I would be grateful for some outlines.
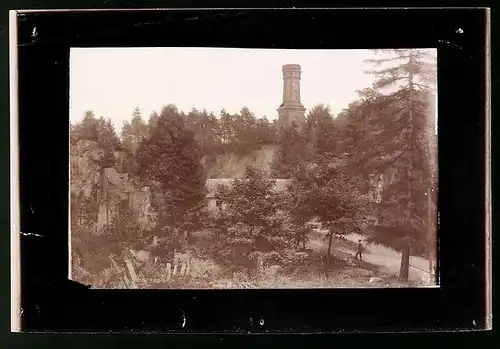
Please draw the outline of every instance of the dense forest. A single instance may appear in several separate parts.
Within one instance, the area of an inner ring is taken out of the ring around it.
[[[307,111],[305,123],[281,129],[276,120],[254,115],[250,109],[243,106],[239,113],[231,114],[223,110],[219,115],[203,110],[179,111],[173,103],[146,117],[137,107],[121,129],[116,129],[110,120],[88,111],[82,121],[71,125],[70,141],[73,155],[85,144],[94,144],[101,154],[85,170],[95,173],[95,180],[84,179],[76,167],[83,165],[72,158],[72,195],[72,236],[73,276],[76,280],[99,287],[119,287],[119,274],[125,270],[123,262],[132,251],[144,251],[152,259],[139,268],[146,288],[161,281],[161,261],[171,261],[180,251],[195,258],[199,268],[203,264],[219,265],[231,279],[251,280],[259,268],[276,267],[282,275],[295,275],[318,268],[321,275],[332,275],[344,265],[346,257],[333,252],[332,244],[344,243],[342,236],[357,232],[367,241],[399,250],[410,245],[412,255],[428,257],[435,245],[429,234],[434,225],[437,196],[437,137],[434,126],[435,111],[433,83],[435,72],[429,57],[417,50],[392,50],[395,56],[372,59],[374,85],[358,92],[359,98],[336,116],[325,105],[317,105]],[[102,181],[97,179],[104,168],[111,168],[134,188],[151,187],[150,208],[152,224],[145,225],[135,211],[125,205],[104,228],[95,228],[99,210],[98,198],[103,195]],[[232,178],[230,185],[217,187],[217,197],[226,209],[213,214],[206,209],[207,179]],[[215,286],[214,268],[207,267],[202,276],[185,287],[204,287],[196,282]],[[320,254],[309,246],[318,238],[325,247]],[[286,191],[275,191],[276,180],[287,179]],[[320,223],[325,233],[319,235],[310,222]]]

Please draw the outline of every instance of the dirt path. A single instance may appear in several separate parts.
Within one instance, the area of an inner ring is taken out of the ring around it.
[[[363,256],[363,260],[364,260],[372,264],[378,265],[382,267],[388,272],[395,275],[399,274],[401,262],[401,253],[389,248],[380,245],[368,244],[367,246],[367,252]],[[427,260],[414,256],[410,256],[410,262],[409,281],[422,281],[426,283],[430,282],[428,270],[429,270],[429,263]],[[363,240],[362,236],[355,234],[345,236],[347,240],[357,243],[359,239]]]
[[[369,263],[381,267],[383,271],[393,275],[399,275],[401,260],[401,253],[389,248],[380,245],[370,244],[363,244],[367,247],[367,251],[363,255],[363,260]],[[414,256],[410,256],[410,260],[409,281],[419,281],[430,285],[429,263],[427,260]],[[351,234],[344,237],[355,244],[360,240],[364,240],[362,236],[357,234]],[[334,246],[332,247],[341,252],[353,255],[355,253],[354,249],[349,249],[344,246]],[[321,232],[328,232],[325,230],[321,229],[320,225],[317,225],[316,231]]]

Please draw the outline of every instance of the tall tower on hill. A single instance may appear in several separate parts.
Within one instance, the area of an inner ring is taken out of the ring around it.
[[[305,109],[301,102],[300,95],[301,65],[296,64],[287,64],[282,67],[284,84],[283,85],[283,101],[279,108],[277,109],[279,117],[279,123],[280,127],[289,127],[294,122],[299,125],[305,121]]]

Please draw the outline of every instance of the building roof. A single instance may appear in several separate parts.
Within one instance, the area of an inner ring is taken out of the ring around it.
[[[226,178],[222,179],[208,179],[206,182],[206,186],[208,193],[206,196],[208,198],[213,198],[217,189],[219,185],[222,185],[229,186],[234,179],[235,178]],[[274,189],[274,190],[278,192],[282,192],[285,191],[287,186],[291,181],[290,179],[276,179],[276,183]]]

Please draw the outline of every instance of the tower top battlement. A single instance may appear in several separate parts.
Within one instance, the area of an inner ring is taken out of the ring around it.
[[[298,64],[285,64],[287,65],[283,65],[282,70],[285,71],[292,70],[296,70],[301,71],[301,66]]]
[[[300,80],[301,76],[301,66],[297,64],[290,64],[286,65],[283,65],[282,70],[284,79],[289,78],[295,78]]]

